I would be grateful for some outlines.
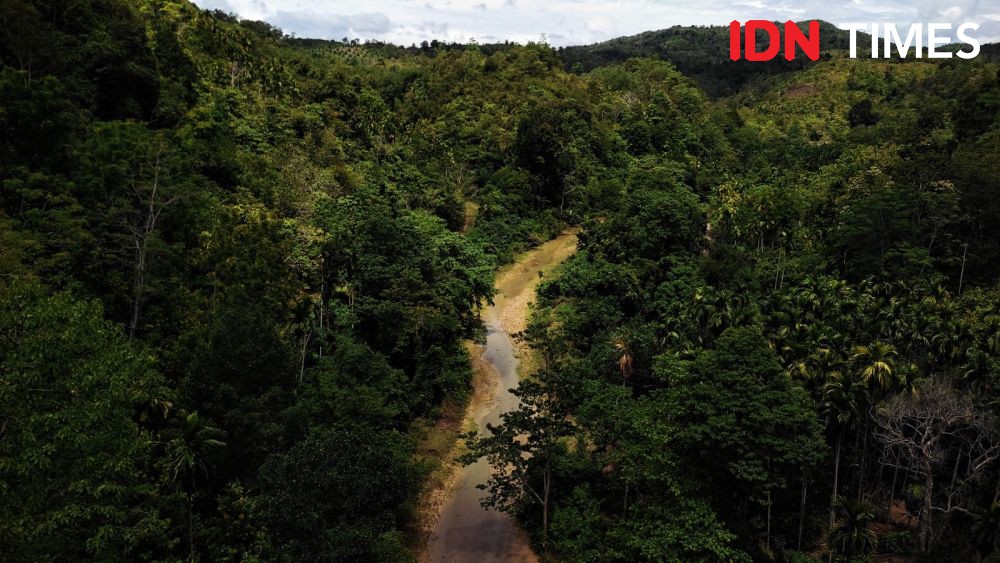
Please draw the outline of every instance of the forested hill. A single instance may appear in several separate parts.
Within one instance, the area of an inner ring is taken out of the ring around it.
[[[669,61],[682,73],[693,78],[704,91],[712,96],[732,95],[753,79],[800,70],[811,62],[801,53],[790,63],[780,56],[766,63],[741,61],[734,62],[729,59],[729,26],[675,26],[667,29],[645,32],[634,36],[622,37],[591,45],[560,48],[559,52],[568,70],[585,71],[601,66],[620,63],[635,57],[654,57]],[[831,51],[845,52],[849,47],[850,34],[825,21],[820,21],[821,52],[823,57],[829,57]],[[761,31],[758,35],[758,44],[762,50],[769,44],[769,37]],[[866,45],[870,38],[865,33],[859,33],[859,45]],[[805,22],[799,26],[805,31]]]
[[[602,61],[587,72],[569,72],[562,53],[543,45],[390,47],[292,39],[267,24],[199,10],[185,0],[10,0],[0,3],[0,546],[0,561],[412,561],[421,546],[414,505],[455,434],[436,424],[446,412],[460,412],[471,382],[466,340],[483,338],[478,308],[491,298],[495,269],[569,225],[582,225],[579,250],[560,275],[546,276],[526,339],[540,350],[539,368],[519,389],[524,404],[487,440],[469,439],[471,451],[509,468],[488,488],[496,504],[518,518],[545,556],[566,561],[772,560],[858,559],[873,553],[962,561],[995,556],[1000,535],[998,388],[1000,384],[1000,197],[1000,65],[990,59],[894,62],[847,59],[838,53],[715,101],[670,62],[655,58]],[[694,35],[679,41],[717,77],[725,75],[715,47],[699,56]],[[905,421],[924,424],[931,443],[916,442]]]

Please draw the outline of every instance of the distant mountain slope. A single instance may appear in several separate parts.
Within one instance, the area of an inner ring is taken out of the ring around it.
[[[683,73],[691,77],[710,95],[716,97],[736,93],[741,87],[757,77],[784,73],[804,68],[810,61],[802,55],[790,62],[781,58],[765,63],[741,61],[734,62],[729,59],[729,32],[727,26],[675,26],[664,30],[646,32],[632,36],[618,38],[592,45],[561,48],[559,52],[567,69],[586,70],[617,63],[636,57],[655,57],[670,61]],[[824,53],[835,50],[846,50],[849,46],[849,33],[827,22],[820,21],[821,49]],[[869,36],[863,34],[858,43],[865,45]],[[768,45],[767,36],[760,36],[760,45]]]

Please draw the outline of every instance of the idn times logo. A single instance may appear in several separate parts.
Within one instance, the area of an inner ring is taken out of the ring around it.
[[[922,58],[926,51],[927,58],[950,58],[956,55],[960,58],[971,59],[979,55],[981,46],[979,41],[969,34],[979,29],[979,25],[974,23],[963,23],[956,28],[947,23],[912,24],[904,35],[894,24],[862,23],[850,23],[839,26],[850,33],[849,54],[850,58],[858,58],[858,32],[870,33],[870,58],[893,58],[893,46],[898,57],[906,58],[912,49],[914,58]],[[730,23],[730,60],[737,61],[745,56],[746,60],[759,62],[773,60],[783,48],[784,59],[791,61],[795,59],[797,47],[811,60],[818,60],[820,52],[820,26],[818,21],[808,21],[808,33],[803,32],[795,22],[786,21],[780,31],[777,23],[764,20],[749,20],[744,25],[735,20]],[[941,50],[942,46],[958,42],[967,46],[959,51]],[[762,51],[758,47],[759,32],[765,34],[768,40]],[[954,31],[957,41],[951,39]]]

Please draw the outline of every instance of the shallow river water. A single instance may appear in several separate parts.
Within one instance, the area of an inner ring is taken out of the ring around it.
[[[576,230],[565,232],[558,237],[526,253],[514,265],[497,276],[495,304],[483,311],[483,319],[487,329],[487,338],[482,358],[491,369],[491,377],[488,385],[476,390],[476,394],[470,402],[470,416],[481,430],[485,430],[486,424],[498,424],[501,414],[517,407],[517,399],[510,391],[518,382],[518,356],[516,347],[510,335],[524,329],[531,301],[540,276],[572,254],[576,247]],[[493,562],[536,561],[523,530],[503,513],[483,508],[479,503],[485,492],[475,488],[477,484],[485,483],[491,470],[484,458],[475,464],[461,468],[428,543],[429,560],[433,562]]]

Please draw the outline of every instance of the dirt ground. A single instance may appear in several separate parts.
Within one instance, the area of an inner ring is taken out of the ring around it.
[[[517,261],[498,275],[496,285],[495,307],[500,311],[500,321],[502,329],[508,334],[516,334],[526,329],[535,295],[535,290],[546,274],[564,261],[576,251],[578,228],[570,228],[554,239],[525,254]],[[515,353],[520,361],[522,372],[530,372],[535,364],[530,349],[519,340],[515,340]]]

